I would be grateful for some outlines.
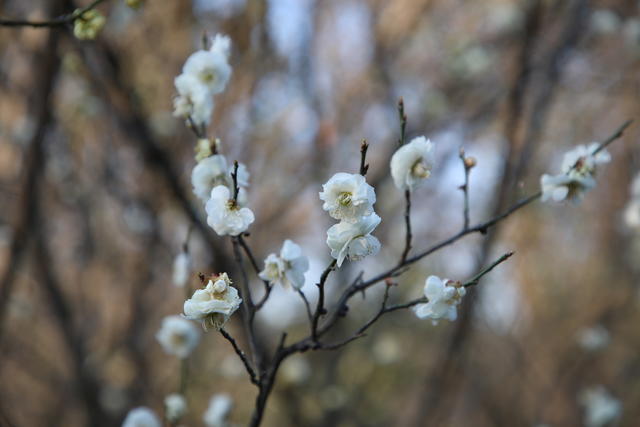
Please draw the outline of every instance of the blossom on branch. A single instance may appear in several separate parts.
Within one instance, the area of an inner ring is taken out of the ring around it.
[[[599,143],[593,143],[588,146],[584,145],[580,145],[565,154],[561,167],[562,173],[558,175],[553,176],[545,174],[541,176],[542,201],[552,200],[558,202],[565,200],[569,200],[580,201],[586,191],[595,187],[596,183],[595,178],[598,164],[606,163],[610,162],[611,158],[610,154],[605,150],[592,154],[598,149]]]
[[[174,82],[178,95],[174,100],[174,116],[192,120],[195,125],[200,126],[205,126],[209,124],[214,107],[213,99],[205,86],[204,87],[194,75],[182,74],[175,78]]]
[[[408,143],[399,148],[394,154],[391,159],[390,165],[392,177],[397,188],[401,190],[410,190],[412,191],[424,183],[426,179],[430,177],[434,163],[433,144],[423,136],[415,138]]]
[[[162,425],[159,419],[155,413],[150,409],[146,407],[139,407],[131,410],[127,415],[121,427],[161,427]]]
[[[361,217],[369,215],[373,212],[373,205],[376,201],[376,196],[373,187],[368,184],[363,176],[358,174],[340,173],[336,173],[328,182],[323,185],[323,191],[319,193],[319,197],[324,202],[323,209],[329,212],[329,215],[335,219],[351,222],[358,222]]]
[[[212,189],[210,199],[206,202],[205,209],[207,213],[207,222],[219,236],[228,235],[235,236],[247,230],[250,224],[254,222],[255,217],[252,211],[246,207],[241,207],[239,202],[233,199],[230,189],[223,185],[219,185]]]
[[[156,334],[156,338],[162,346],[166,353],[176,356],[182,359],[187,358],[195,348],[199,342],[200,338],[200,333],[194,324],[180,316],[174,315],[163,318],[161,329]]]
[[[373,255],[377,254],[380,248],[380,243],[377,238],[370,234],[379,224],[381,220],[377,214],[371,213],[370,215],[361,217],[357,222],[349,222],[343,221],[329,228],[327,232],[327,244],[331,250],[331,256],[337,260],[337,267],[341,266],[345,258],[354,261],[358,261],[369,255]]]
[[[439,319],[445,318],[453,322],[457,317],[457,306],[467,291],[459,282],[455,282],[448,279],[442,279],[433,275],[427,278],[424,289],[424,294],[428,301],[427,303],[419,304],[414,307],[415,314],[421,319],[428,318],[432,319],[433,324],[437,324]]]
[[[197,163],[192,172],[191,179],[194,193],[204,204],[208,201],[211,195],[213,188],[220,185],[226,186],[231,192],[233,189],[233,180],[231,175],[233,169],[229,168],[225,155],[218,154],[203,159]],[[247,187],[249,183],[249,172],[244,164],[238,163],[238,170],[237,183],[239,187]],[[240,195],[239,199],[244,198]]]
[[[206,331],[210,325],[219,330],[227,322],[230,317],[239,307],[242,301],[238,294],[237,290],[231,286],[231,281],[226,273],[222,273],[212,278],[203,289],[196,290],[192,297],[184,302],[184,314],[187,319],[194,320],[201,320],[204,328]]]
[[[215,40],[210,50],[200,50],[192,54],[185,63],[182,70],[183,74],[195,76],[201,84],[206,87],[210,95],[214,95],[222,92],[225,88],[230,78],[232,70],[228,62],[228,57],[230,42],[228,37],[218,35]]]
[[[292,241],[287,239],[284,243],[279,255],[272,253],[264,260],[265,266],[264,270],[260,272],[259,277],[264,280],[266,280],[273,284],[280,284],[286,288],[292,287],[297,290],[303,287],[305,280],[304,273],[309,270],[309,262],[307,257],[303,255],[300,246]]]

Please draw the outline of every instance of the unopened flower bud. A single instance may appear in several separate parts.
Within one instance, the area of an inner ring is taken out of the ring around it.
[[[470,169],[476,166],[477,162],[475,158],[473,157],[465,157],[464,162],[466,168]]]

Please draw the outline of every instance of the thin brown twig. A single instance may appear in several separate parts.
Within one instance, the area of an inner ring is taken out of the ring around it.
[[[363,139],[360,150],[361,154],[360,170],[359,171],[360,175],[365,176],[366,176],[369,166],[366,162],[366,157],[369,144]]]

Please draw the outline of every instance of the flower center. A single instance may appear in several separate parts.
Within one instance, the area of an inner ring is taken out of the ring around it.
[[[208,83],[213,83],[216,79],[216,74],[214,71],[210,70],[206,70],[201,73],[201,78],[203,82]]]
[[[227,208],[230,210],[237,210],[238,208],[237,202],[233,199],[229,199],[227,202]]]
[[[427,178],[429,177],[431,172],[430,171],[426,164],[424,163],[422,158],[420,158],[412,167],[411,171],[412,175],[413,175],[420,178]]]
[[[344,192],[340,193],[337,199],[338,203],[343,206],[347,206],[351,204],[352,200],[352,193],[348,192]]]

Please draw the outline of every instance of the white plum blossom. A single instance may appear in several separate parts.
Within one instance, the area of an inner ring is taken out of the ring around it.
[[[331,256],[337,260],[337,267],[341,266],[345,258],[354,261],[358,261],[369,255],[373,255],[377,254],[380,248],[380,243],[377,238],[370,234],[379,224],[381,220],[377,214],[371,213],[370,215],[362,217],[358,221],[354,223],[343,221],[329,228],[327,232],[327,244],[331,250]]]
[[[373,205],[376,201],[376,196],[373,187],[368,184],[363,176],[358,174],[340,173],[336,173],[328,182],[323,185],[323,191],[319,193],[320,199],[324,201],[323,206],[324,210],[329,212],[330,216],[336,219],[351,222],[356,222],[363,216],[370,215],[373,211]]]
[[[208,201],[212,191],[216,186],[221,185],[226,186],[231,192],[233,189],[233,180],[231,175],[233,171],[233,167],[229,167],[225,155],[217,154],[203,159],[197,163],[192,172],[191,179],[194,193],[204,204]],[[238,187],[243,188],[249,186],[249,172],[244,164],[238,163],[237,181]],[[241,198],[239,193],[239,200]]]
[[[173,284],[178,287],[184,287],[188,282],[190,276],[191,270],[191,258],[188,253],[183,251],[178,254],[174,260],[173,266],[172,279]]]
[[[584,425],[587,427],[603,427],[620,417],[622,410],[622,406],[619,400],[615,399],[603,386],[597,386],[583,391],[579,398],[580,402],[585,408],[585,416]]]
[[[232,70],[228,62],[228,48],[221,47],[221,43],[214,42],[211,50],[199,50],[190,55],[183,67],[183,74],[191,75],[197,78],[200,84],[206,87],[210,95],[214,95],[222,92],[225,88],[230,78]],[[226,40],[229,40],[227,36]]]
[[[164,318],[160,329],[156,334],[156,338],[163,348],[165,352],[183,359],[189,356],[198,344],[200,339],[200,332],[193,323],[180,316],[172,315]]]
[[[226,394],[215,394],[210,400],[209,405],[203,417],[204,424],[208,427],[227,427],[231,425],[228,421],[228,417],[233,407],[233,402],[230,396]]]
[[[558,202],[565,200],[569,200],[580,201],[586,191],[595,187],[596,183],[595,177],[598,164],[607,163],[612,159],[610,155],[605,149],[593,155],[599,145],[598,143],[593,143],[588,146],[584,145],[580,145],[565,154],[563,160],[561,169],[562,173],[558,175],[551,176],[546,174],[541,176],[542,197],[542,201],[552,200]]]
[[[596,325],[596,326],[585,328],[579,331],[577,338],[579,344],[585,351],[596,351],[605,348],[609,344],[610,338],[610,334],[604,326],[600,325]]]
[[[222,328],[229,318],[239,307],[242,301],[238,294],[237,290],[231,286],[231,281],[225,272],[212,278],[203,289],[196,290],[192,297],[184,302],[184,314],[187,319],[196,320],[201,320],[205,331],[211,326],[217,329]]]
[[[205,86],[203,86],[197,78],[188,74],[181,74],[175,78],[174,82],[178,95],[174,100],[174,116],[186,119],[191,118],[195,125],[200,126],[206,126],[210,122],[214,107],[213,99]]]
[[[452,281],[448,279],[442,279],[433,275],[427,278],[424,289],[424,294],[428,301],[427,303],[417,305],[413,308],[415,313],[420,319],[428,318],[432,319],[433,324],[437,324],[438,320],[444,318],[453,321],[457,318],[457,307],[467,290],[457,282]]]
[[[180,394],[174,393],[165,397],[164,403],[165,405],[165,414],[167,419],[170,423],[174,424],[182,418],[186,414],[187,410],[187,402],[184,396]]]
[[[131,410],[127,415],[121,427],[163,427],[159,419],[155,413],[150,409],[146,407],[139,407]]]
[[[399,148],[394,154],[391,159],[390,165],[392,177],[397,188],[403,190],[413,190],[425,182],[426,179],[430,177],[434,163],[433,144],[422,135],[413,139],[408,143]]]
[[[304,273],[309,270],[309,262],[307,257],[303,255],[300,246],[292,241],[287,239],[283,245],[279,255],[272,253],[265,260],[265,269],[258,275],[261,279],[266,280],[273,284],[280,284],[286,288],[292,287],[297,290],[303,287],[305,280]]]
[[[219,236],[227,235],[236,236],[245,231],[255,219],[253,212],[248,207],[241,207],[239,202],[233,200],[231,192],[229,188],[223,185],[219,185],[212,189],[210,198],[206,203],[205,208],[207,215],[207,222]]]

